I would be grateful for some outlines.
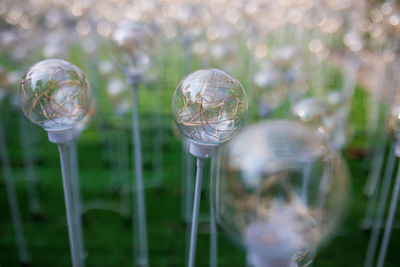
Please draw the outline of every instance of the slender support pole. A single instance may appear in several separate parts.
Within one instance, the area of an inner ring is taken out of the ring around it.
[[[182,145],[183,164],[182,173],[182,194],[184,197],[182,205],[182,214],[185,224],[186,222],[186,227],[185,254],[185,258],[188,262],[189,257],[190,241],[190,236],[192,216],[193,200],[193,182],[194,158],[190,155],[189,150],[189,141],[185,140]]]
[[[216,190],[214,190],[216,181],[216,175],[218,175],[218,168],[219,154],[217,149],[216,156],[211,158],[210,179],[210,187],[209,194],[210,200],[209,198],[210,204],[210,267],[218,267],[218,241],[216,220],[215,207],[215,194]]]
[[[122,186],[123,188],[126,183],[126,178],[125,180],[126,174],[126,169],[129,163],[128,162],[127,143],[124,129],[118,129],[117,133],[118,135],[117,141],[116,144],[116,152],[113,156],[117,158],[117,162],[116,164],[117,170],[116,175],[117,173],[117,179],[116,188],[120,193],[122,190]]]
[[[78,242],[76,239],[76,231],[74,224],[73,200],[70,183],[70,179],[68,171],[68,162],[67,147],[68,145],[64,143],[60,143],[58,146],[60,157],[61,164],[63,185],[64,193],[64,197],[66,209],[68,228],[69,237],[71,253],[73,267],[80,267],[79,262]]]
[[[108,156],[109,162],[111,166],[110,167],[111,187],[113,191],[117,191],[120,189],[121,185],[119,177],[119,164],[118,160],[119,156],[118,149],[118,143],[120,139],[121,138],[116,138],[114,137],[118,135],[117,131],[111,130],[107,136]]]
[[[306,162],[304,168],[303,173],[302,190],[301,194],[301,198],[306,205],[307,205],[308,191],[310,180],[311,171],[311,167],[312,163]]]
[[[394,186],[388,217],[386,221],[386,225],[382,242],[378,259],[377,267],[383,267],[387,251],[394,218],[397,206],[400,188],[400,168],[398,168],[398,171],[396,179],[395,188]]]
[[[4,176],[4,179],[6,187],[6,191],[9,204],[14,231],[15,234],[19,257],[20,262],[26,264],[30,263],[30,258],[26,247],[24,235],[21,220],[19,207],[18,200],[16,194],[10,163],[6,146],[6,142],[2,124],[0,119],[0,154]]]
[[[136,187],[133,191],[136,195],[136,201],[132,204],[136,205],[137,217],[137,222],[133,221],[134,227],[137,226],[138,244],[138,252],[137,256],[138,258],[136,264],[140,266],[148,266],[149,262],[148,257],[147,232],[145,204],[142,163],[141,144],[139,117],[138,96],[138,90],[136,82],[132,82],[133,90],[133,132],[134,154],[135,177]]]
[[[157,90],[156,95],[157,93],[156,100],[156,110],[154,116],[154,123],[156,130],[154,141],[154,151],[153,155],[154,165],[154,182],[155,186],[159,187],[163,185],[164,181],[163,172],[163,134],[162,111],[162,85],[157,83],[156,90]]]
[[[190,155],[189,150],[189,145],[187,141],[185,141],[182,146],[183,154],[183,169],[182,178],[184,186],[182,188],[184,197],[183,208],[183,217],[186,223],[190,223],[191,221],[192,210],[193,194],[193,179],[192,175],[194,167],[193,168],[194,162],[193,157]]]
[[[74,223],[76,231],[77,248],[79,255],[79,265],[84,267],[84,262],[85,256],[83,235],[82,224],[82,215],[81,196],[79,179],[78,166],[77,156],[76,143],[72,141],[69,145],[70,167],[71,173],[71,177],[70,181],[72,197],[73,205],[73,215]]]
[[[34,161],[32,153],[32,137],[26,121],[22,116],[22,114],[19,114],[19,120],[20,138],[23,150],[24,163],[26,167],[26,173],[28,182],[27,183],[27,188],[30,212],[35,215],[41,214],[41,208],[38,195],[37,182],[34,164]]]
[[[200,206],[200,201],[202,182],[202,176],[204,164],[204,159],[200,158],[197,158],[197,169],[196,178],[195,191],[193,209],[192,222],[191,235],[190,244],[189,261],[188,266],[190,267],[194,267],[196,250],[197,237],[198,223],[199,210]]]
[[[323,218],[323,212],[326,202],[326,196],[328,191],[330,187],[331,182],[330,179],[331,179],[330,174],[331,166],[328,164],[325,165],[323,170],[322,179],[320,185],[320,191],[319,198],[320,202],[319,207],[319,217],[317,221],[317,225],[320,226]]]
[[[366,212],[365,216],[362,222],[363,228],[369,229],[372,227],[374,215],[376,211],[377,204],[378,198],[378,193],[381,181],[380,176],[382,170],[384,158],[386,147],[385,142],[379,146],[374,154],[372,165],[372,169],[370,172],[368,179],[364,188],[364,193],[368,196],[368,200]]]
[[[381,227],[386,205],[393,174],[396,158],[394,152],[394,146],[392,146],[390,152],[388,161],[384,176],[382,188],[380,193],[378,205],[376,218],[374,222],[372,234],[369,241],[366,258],[364,266],[367,267],[373,267],[374,258],[379,237]]]
[[[384,157],[386,147],[385,142],[378,144],[378,147],[374,153],[372,161],[372,169],[368,178],[366,184],[364,188],[364,194],[369,197],[373,196],[379,182],[379,179],[382,168]]]
[[[129,209],[130,205],[130,200],[128,192],[130,192],[129,185],[130,180],[129,177],[130,173],[129,168],[129,153],[127,135],[126,131],[124,130],[121,134],[123,135],[119,138],[121,142],[121,176],[121,184],[122,186],[127,185],[126,187],[121,188],[120,197],[121,195],[121,213],[125,220],[128,220],[130,215]]]

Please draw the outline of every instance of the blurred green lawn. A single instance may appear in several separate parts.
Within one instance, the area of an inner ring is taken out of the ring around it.
[[[170,103],[173,90],[183,76],[182,72],[170,71],[182,69],[182,58],[178,50],[170,49],[160,59],[161,72],[158,84],[154,82],[140,88],[140,103],[144,161],[144,173],[146,181],[149,185],[154,177],[154,145],[157,129],[162,129],[163,171],[163,185],[146,189],[147,216],[150,262],[151,266],[185,266],[185,235],[186,227],[181,218],[181,142],[173,136]],[[17,114],[8,103],[0,105],[0,112],[6,133],[11,162],[20,205],[27,246],[32,258],[32,266],[71,266],[59,160],[56,146],[48,142],[44,131],[35,126],[33,133],[37,140],[35,148],[37,176],[39,180],[40,202],[43,208],[43,217],[38,219],[29,214],[25,175],[18,133]],[[346,216],[336,235],[320,249],[313,265],[317,267],[342,266],[363,266],[369,235],[359,227],[366,208],[366,200],[361,192],[367,176],[367,168],[364,159],[355,157],[353,152],[362,149],[366,146],[365,128],[366,114],[365,105],[367,94],[359,88],[355,92],[350,118],[354,136],[352,141],[343,153],[347,162],[351,175],[352,191],[351,200],[348,204]],[[101,77],[94,66],[90,64],[92,55],[85,56],[79,47],[72,47],[70,61],[82,68],[87,74],[99,100],[97,106],[101,114],[95,118],[78,143],[81,188],[83,204],[86,205],[97,199],[120,202],[120,195],[112,190],[111,182],[112,166],[109,160],[109,151],[103,149],[104,136],[99,134],[98,128],[100,124],[112,135],[117,124],[122,129],[116,134],[126,133],[129,151],[131,151],[130,124],[130,116],[120,120],[113,113],[105,92],[107,77]],[[84,213],[84,240],[87,253],[87,266],[132,266],[132,243],[131,222],[115,212],[94,209]],[[18,258],[4,184],[1,177],[0,188],[0,266],[18,266]],[[245,255],[242,249],[232,244],[221,230],[219,237],[219,266],[245,266]],[[208,224],[206,220],[200,224],[196,266],[208,266],[209,256],[209,237]],[[399,216],[397,216],[397,227],[393,232],[385,266],[400,266],[400,262],[397,252],[400,247]],[[208,190],[203,190],[201,212],[206,215],[208,211]],[[106,52],[102,51],[99,57],[107,57]],[[239,77],[245,86],[246,82],[243,77]],[[10,69],[18,67],[8,63]],[[7,61],[4,55],[0,60]],[[253,115],[256,111],[250,110]]]

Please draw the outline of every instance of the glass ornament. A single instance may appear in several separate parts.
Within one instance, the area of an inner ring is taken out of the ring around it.
[[[329,104],[322,100],[317,98],[307,98],[299,101],[294,105],[292,109],[292,113],[295,119],[305,124],[314,130],[315,134],[319,137],[326,142],[332,141],[331,140],[335,131],[335,120],[334,115],[332,111],[329,106]]]
[[[116,28],[111,35],[111,52],[119,68],[126,73],[130,75],[141,74],[149,68],[150,64],[150,56],[153,45],[153,37],[151,31],[144,23],[129,21],[123,23]]]
[[[262,117],[268,117],[272,112],[283,104],[286,98],[287,94],[287,89],[280,73],[268,62],[266,62],[260,71],[257,72],[253,77],[253,81],[254,87],[257,92],[259,96],[259,112]]]
[[[84,73],[76,66],[68,62],[57,59],[50,59],[41,61],[29,68],[22,78],[18,90],[18,97],[21,108],[26,117],[34,123],[42,127],[46,130],[61,130],[73,128],[88,112],[91,102],[91,91],[90,86]]]
[[[207,145],[217,145],[229,140],[234,136],[243,124],[247,115],[248,106],[246,93],[240,83],[234,78],[225,72],[217,69],[202,69],[194,72],[185,77],[176,88],[173,98],[172,105],[172,113],[176,124],[181,133],[192,141]]]
[[[347,124],[347,120],[349,111],[347,106],[349,101],[346,97],[345,93],[339,90],[335,90],[330,92],[327,96],[327,103],[329,104],[330,108],[333,112],[335,123],[335,128],[331,140],[333,147],[338,150],[342,149],[348,140],[350,140],[353,133],[352,132],[351,127]]]
[[[297,61],[299,56],[300,56],[299,50],[296,46],[288,45],[287,45],[274,50],[272,54],[271,53],[271,58],[274,63],[278,68],[282,70],[288,70],[293,63],[293,62]]]
[[[341,216],[348,187],[348,175],[346,166],[337,153],[322,143],[309,128],[298,122],[285,120],[279,121],[265,121],[246,127],[228,143],[222,152],[222,166],[220,174],[213,186],[216,197],[215,204],[218,222],[227,233],[235,240],[246,247],[250,261],[256,266],[307,266],[313,259],[317,244],[324,240],[333,232]]]

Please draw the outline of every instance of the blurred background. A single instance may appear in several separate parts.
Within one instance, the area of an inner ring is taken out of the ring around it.
[[[147,215],[150,266],[185,266],[185,247],[187,243],[184,196],[185,156],[180,135],[173,126],[171,102],[175,88],[186,75],[199,68],[219,68],[237,78],[245,89],[248,99],[247,125],[263,120],[284,119],[298,120],[293,108],[304,99],[318,99],[319,104],[313,103],[310,107],[324,106],[327,111],[318,111],[313,123],[326,126],[330,137],[326,142],[342,156],[348,167],[351,187],[344,218],[329,241],[320,246],[312,266],[363,266],[375,216],[381,178],[389,153],[390,140],[385,131],[385,118],[389,109],[399,104],[399,75],[400,5],[397,1],[369,0],[219,0],[213,1],[111,0],[1,0],[0,8],[0,119],[4,129],[4,137],[18,200],[24,236],[31,266],[67,266],[71,264],[59,161],[56,145],[48,142],[46,132],[29,122],[20,110],[16,94],[19,82],[25,71],[36,62],[48,58],[64,59],[84,70],[91,85],[94,101],[91,118],[77,143],[86,262],[87,266],[132,266],[131,202],[132,192],[131,88],[113,60],[110,36],[117,25],[125,21],[139,21],[147,25],[152,34],[152,41],[147,52],[151,62],[139,87],[139,102]],[[16,266],[20,264],[3,174],[3,164],[0,179],[0,266]],[[196,266],[209,266],[209,179],[204,178]],[[246,253],[221,230],[219,236],[218,266],[245,266]],[[400,266],[400,260],[397,254],[400,247],[400,213],[396,212],[385,266]],[[207,161],[204,174],[209,174],[212,168]]]

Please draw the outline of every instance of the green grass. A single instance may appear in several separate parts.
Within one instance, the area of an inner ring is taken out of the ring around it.
[[[170,102],[174,89],[184,73],[170,71],[182,68],[182,56],[177,49],[172,46],[166,48],[159,60],[161,68],[160,83],[152,82],[140,88],[140,103],[143,147],[144,171],[146,183],[149,187],[146,192],[149,249],[151,266],[184,266],[185,258],[186,227],[181,218],[181,145],[172,132],[172,124]],[[32,266],[71,266],[59,160],[56,146],[48,142],[44,131],[35,126],[30,132],[35,140],[34,152],[36,159],[36,170],[39,181],[39,195],[43,213],[41,218],[36,218],[29,213],[24,167],[18,133],[17,113],[6,103],[0,107],[0,113],[6,130],[7,140],[28,249],[32,259]],[[113,191],[113,186],[118,178],[115,168],[115,162],[111,160],[106,140],[113,140],[113,145],[125,135],[129,153],[131,151],[130,128],[130,113],[124,118],[118,118],[114,115],[104,89],[108,78],[100,76],[90,63],[90,59],[83,54],[79,47],[71,47],[71,60],[86,72],[98,97],[99,116],[95,116],[89,127],[83,134],[78,144],[81,188],[83,204],[86,206],[100,199],[109,203],[120,205],[124,203],[130,209],[132,194],[125,194],[125,199],[121,201],[121,195]],[[368,143],[365,133],[366,115],[365,103],[368,95],[358,87],[355,93],[350,118],[350,125],[355,136],[344,153],[351,175],[352,192],[346,215],[337,233],[318,253],[313,266],[318,267],[340,266],[345,267],[363,266],[369,235],[359,227],[366,208],[366,200],[361,192],[367,176],[364,159],[351,157],[353,149],[363,149]],[[84,215],[84,238],[87,255],[87,266],[132,266],[132,243],[131,220],[113,211],[90,209]],[[5,189],[1,173],[0,186],[0,266],[18,266],[18,258]],[[245,266],[245,255],[241,248],[235,246],[220,230],[219,239],[219,266]],[[163,132],[162,138],[163,182],[162,186],[150,187],[154,180],[154,157],[156,130],[161,128]],[[203,221],[199,227],[198,248],[196,266],[208,266],[209,246],[209,227],[207,221]],[[386,263],[386,267],[399,266],[397,252],[400,246],[400,233],[397,227],[393,231]],[[208,214],[208,190],[203,191],[201,213]],[[130,172],[128,168],[123,172],[124,188],[129,190]],[[106,48],[102,47],[98,58],[106,58]],[[101,123],[108,130],[100,135],[98,128]],[[130,97],[129,89],[124,97]],[[115,125],[119,126],[121,130],[115,130]],[[161,114],[160,121],[154,121]],[[129,164],[133,156],[129,154]],[[244,76],[242,83],[247,83]]]

